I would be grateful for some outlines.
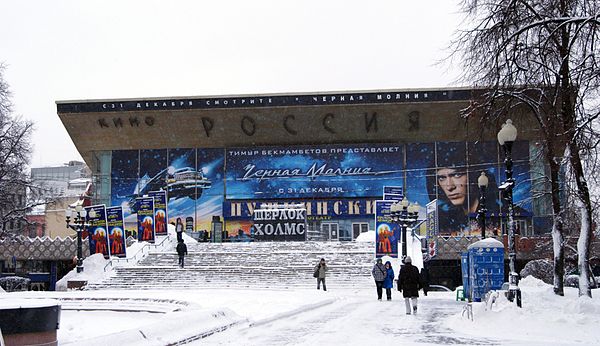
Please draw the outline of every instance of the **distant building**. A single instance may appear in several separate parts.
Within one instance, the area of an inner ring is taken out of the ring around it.
[[[91,180],[91,172],[85,163],[78,161],[71,161],[61,166],[40,167],[31,169],[31,177],[34,184],[40,187],[45,191],[44,197],[73,196],[78,196],[85,191],[87,185]]]

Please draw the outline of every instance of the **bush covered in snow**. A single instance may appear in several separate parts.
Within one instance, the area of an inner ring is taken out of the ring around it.
[[[108,262],[101,253],[97,253],[88,257],[83,260],[83,265],[84,271],[81,273],[77,273],[75,268],[69,272],[60,280],[56,284],[56,291],[67,291],[67,281],[86,281],[89,283],[101,282],[107,274],[104,272],[104,268]]]
[[[7,292],[22,291],[27,291],[29,288],[30,280],[31,279],[17,276],[9,276],[0,278],[0,286],[3,290]]]
[[[546,259],[540,259],[538,260],[533,260],[528,262],[520,273],[521,278],[532,276],[543,281],[548,284],[553,284],[553,273],[554,267],[552,262]]]

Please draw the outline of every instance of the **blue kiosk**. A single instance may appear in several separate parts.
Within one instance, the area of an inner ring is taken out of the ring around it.
[[[471,301],[480,302],[488,291],[493,290],[501,289],[504,279],[504,245],[498,240],[491,238],[487,238],[471,244],[468,248],[466,252],[461,255],[461,267],[464,293],[465,297]]]

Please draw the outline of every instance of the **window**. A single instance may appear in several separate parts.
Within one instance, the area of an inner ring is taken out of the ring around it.
[[[321,226],[322,233],[326,236],[328,236],[329,240],[333,241],[337,241],[339,239],[338,224],[336,223],[322,223]]]
[[[352,224],[353,234],[353,238],[356,239],[360,234],[368,231],[369,227],[368,223],[364,222],[366,223],[354,223]]]

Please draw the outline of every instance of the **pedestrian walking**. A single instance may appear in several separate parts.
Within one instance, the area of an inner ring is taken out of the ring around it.
[[[184,226],[182,222],[181,218],[177,218],[176,221],[175,229],[177,237],[177,241],[178,243],[183,241],[182,234],[183,234]]]
[[[427,262],[425,262],[423,267],[420,272],[420,276],[424,295],[427,296],[429,289],[430,276]]]
[[[418,291],[422,286],[418,268],[412,265],[412,260],[410,256],[407,256],[404,261],[405,264],[401,267],[398,279],[398,290],[403,292],[403,296],[405,300],[406,314],[411,315],[411,300],[412,302],[412,313],[417,314],[417,300],[419,296]]]
[[[186,244],[184,243],[182,239],[180,239],[176,247],[176,249],[179,259],[179,264],[180,268],[184,268],[184,256],[188,253]]]
[[[325,279],[328,268],[325,262],[325,258],[321,258],[319,262],[315,267],[313,276],[317,279],[317,287],[318,291],[320,288],[320,284],[322,283],[324,292],[325,291],[327,291],[326,286]]]
[[[387,274],[386,269],[382,262],[382,258],[378,258],[372,270],[372,275],[374,279],[376,284],[378,300],[381,301],[382,299],[383,284]]]
[[[389,302],[392,298],[392,293],[393,283],[395,276],[392,266],[390,261],[387,261],[384,266],[386,270],[386,275],[383,284],[383,288],[387,289],[386,290],[386,297]]]

